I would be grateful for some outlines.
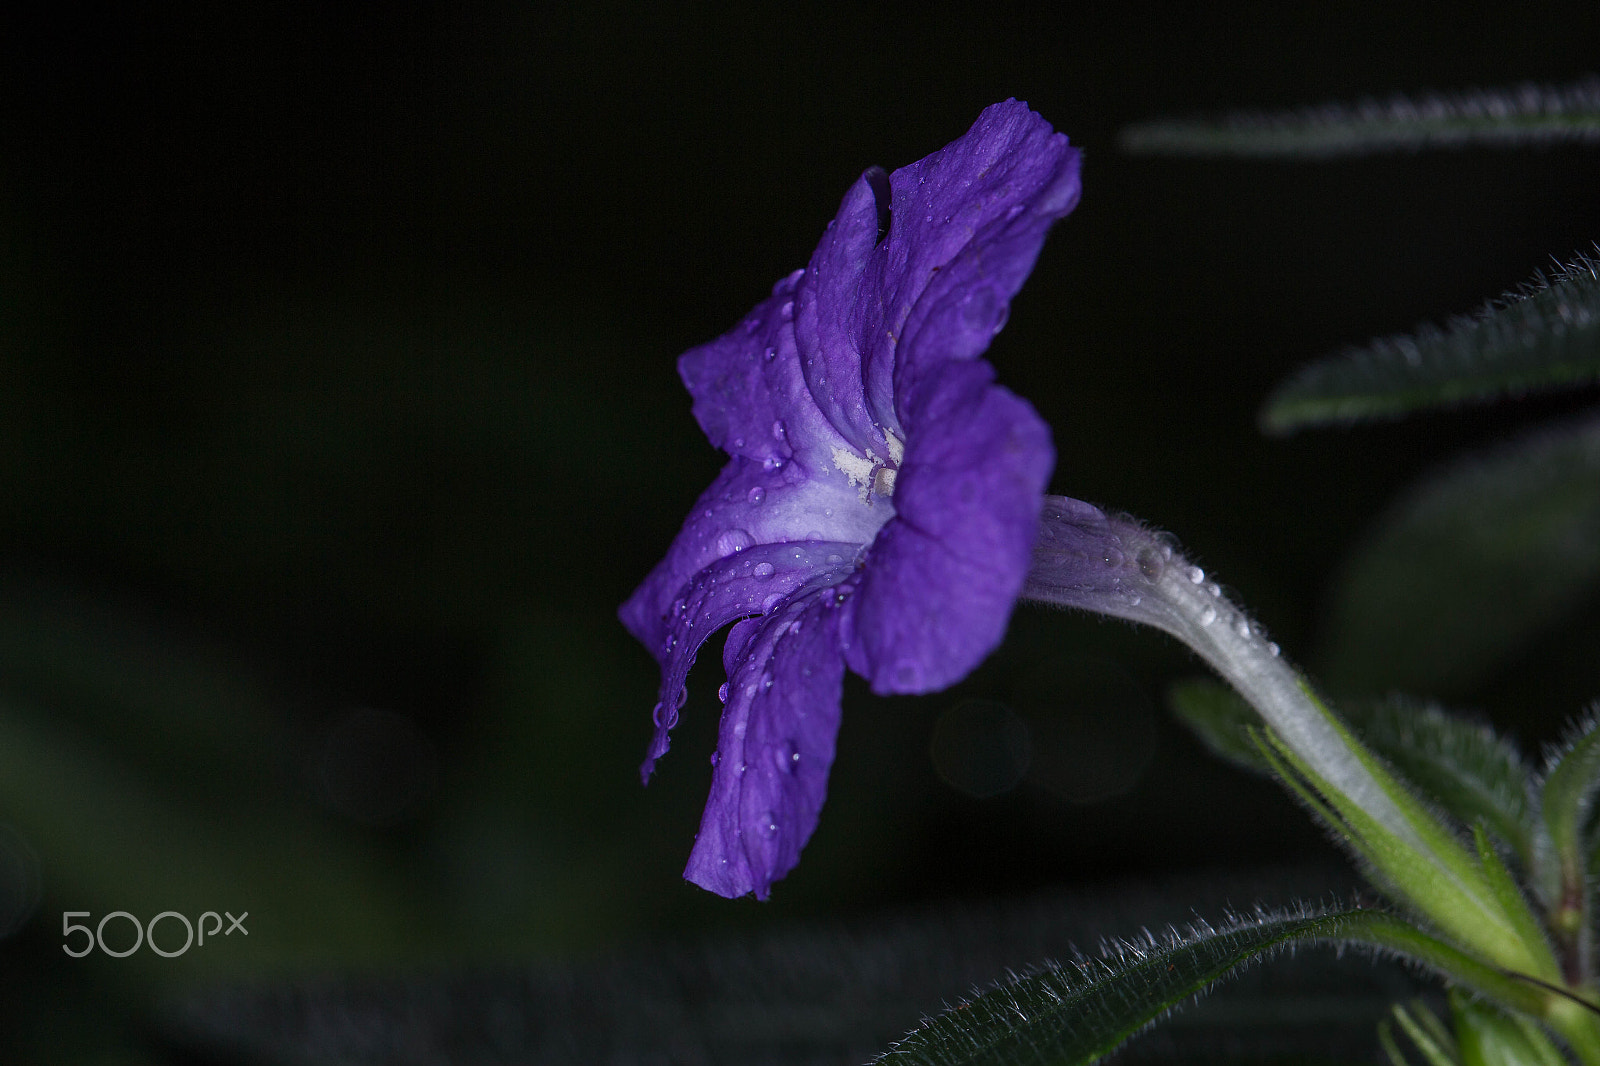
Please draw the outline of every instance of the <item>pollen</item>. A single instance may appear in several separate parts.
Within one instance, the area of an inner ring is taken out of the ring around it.
[[[832,462],[857,489],[860,498],[865,504],[873,493],[887,498],[893,495],[898,468],[904,456],[904,442],[892,431],[885,429],[883,433],[889,459],[885,460],[871,454],[864,456],[846,448],[833,448]]]
[[[866,503],[869,492],[874,491],[875,473],[880,466],[869,458],[860,455],[846,448],[835,447],[832,451],[832,459],[834,466],[844,474],[852,485],[856,487],[861,500]]]

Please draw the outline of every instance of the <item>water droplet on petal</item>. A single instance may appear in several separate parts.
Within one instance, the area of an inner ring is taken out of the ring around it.
[[[729,684],[725,681],[720,687],[718,691],[718,697],[719,701],[725,704],[729,697]]]
[[[767,360],[773,360],[776,356],[777,352],[776,347],[772,346],[767,346],[764,351],[764,355]]]
[[[1278,644],[1274,642],[1270,642],[1266,645],[1266,649],[1271,656],[1275,658],[1281,654],[1281,650]]]
[[[751,546],[755,542],[750,534],[744,530],[738,528],[725,530],[717,536],[715,548],[719,558],[730,556]]]
[[[1221,594],[1221,590],[1220,585],[1215,582],[1211,582],[1206,585],[1206,590],[1208,594],[1215,598],[1220,598]]]
[[[773,758],[778,769],[785,774],[794,774],[800,760],[800,754],[792,741],[784,741],[773,750]]]
[[[769,672],[764,672],[761,679],[761,684],[763,692],[771,689],[773,682],[773,675]]]
[[[776,420],[772,423],[771,432],[774,439],[783,440],[786,435],[786,428],[783,420]]]
[[[1164,561],[1160,553],[1152,548],[1146,548],[1137,553],[1136,560],[1141,574],[1150,581],[1158,580],[1164,568]]]
[[[1252,635],[1251,626],[1247,620],[1240,618],[1235,625],[1235,632],[1242,638],[1249,639]]]
[[[773,576],[775,572],[775,568],[773,564],[766,562],[762,562],[755,565],[752,571],[754,577],[758,579],[765,580]]]
[[[778,832],[778,826],[776,823],[776,815],[771,811],[766,811],[761,817],[758,823],[759,831],[762,836],[770,838],[776,836]]]
[[[720,763],[720,752],[714,750],[710,757],[710,763],[714,768]]]
[[[1115,548],[1108,548],[1104,550],[1103,559],[1104,565],[1108,568],[1115,569],[1121,567],[1125,561],[1123,553]]]
[[[745,441],[743,437],[737,437],[733,439],[733,444],[736,449],[742,449],[745,445]]]
[[[1208,605],[1203,608],[1198,617],[1198,622],[1202,627],[1211,625],[1217,619],[1217,611],[1212,607]]]
[[[1197,566],[1190,566],[1186,572],[1186,576],[1190,582],[1198,585],[1204,581],[1205,575],[1203,569]]]
[[[764,501],[766,494],[765,488],[759,486],[755,486],[748,491],[747,498],[749,503],[753,505],[759,505]]]

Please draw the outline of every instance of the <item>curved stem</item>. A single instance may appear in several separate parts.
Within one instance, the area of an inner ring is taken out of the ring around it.
[[[1421,845],[1409,820],[1388,794],[1367,763],[1353,751],[1348,738],[1256,624],[1225,598],[1219,586],[1176,551],[1172,541],[1125,517],[1111,515],[1068,497],[1047,497],[1033,564],[1022,593],[1024,599],[1058,606],[1080,608],[1153,626],[1183,641],[1237,689],[1295,754],[1321,777],[1406,842]]]
[[[1253,621],[1167,539],[1134,521],[1064,497],[1046,497],[1032,568],[1023,588],[1023,599],[1083,609],[1154,626],[1176,637],[1202,657],[1250,703],[1271,730],[1270,745],[1283,758],[1270,757],[1293,788],[1307,787],[1327,801],[1329,820],[1394,893],[1454,939],[1499,966],[1552,979],[1561,978],[1553,957],[1521,899],[1513,906],[1500,896],[1474,853],[1349,732]]]

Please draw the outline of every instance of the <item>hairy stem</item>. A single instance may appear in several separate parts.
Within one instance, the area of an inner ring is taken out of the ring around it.
[[[1114,516],[1067,497],[1047,497],[1032,569],[1022,591],[1025,600],[1083,609],[1157,627],[1184,642],[1239,691],[1292,751],[1323,778],[1403,840],[1421,846],[1412,826],[1368,767],[1352,750],[1349,739],[1310,693],[1305,682],[1247,615],[1227,600],[1219,586],[1176,551],[1172,542],[1126,517]]]
[[[1381,883],[1446,935],[1500,967],[1558,981],[1562,976],[1525,903],[1499,892],[1476,855],[1348,731],[1252,620],[1167,539],[1134,521],[1064,497],[1046,497],[1031,570],[1022,597],[1038,602],[1084,609],[1154,626],[1176,637],[1202,657],[1250,703],[1271,731],[1264,751],[1290,785],[1310,800],[1314,795],[1327,803],[1312,803],[1370,867]]]

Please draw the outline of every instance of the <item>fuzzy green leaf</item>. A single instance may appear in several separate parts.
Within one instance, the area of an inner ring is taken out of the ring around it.
[[[1552,755],[1542,788],[1542,807],[1547,827],[1558,850],[1577,849],[1580,828],[1585,822],[1596,791],[1600,786],[1600,716],[1590,715],[1565,744]]]
[[[1581,917],[1586,902],[1583,888],[1587,873],[1582,835],[1600,782],[1600,715],[1592,714],[1579,725],[1562,746],[1551,753],[1541,791],[1541,805],[1554,863],[1541,870],[1540,884],[1549,899],[1578,910],[1582,928],[1588,924]]]
[[[1381,338],[1302,368],[1271,395],[1259,418],[1267,433],[1284,434],[1308,426],[1398,417],[1415,410],[1463,405],[1536,390],[1584,385],[1600,379],[1600,260],[1582,253],[1549,275],[1541,272],[1515,292],[1504,294],[1472,314],[1453,318],[1442,328],[1426,323],[1412,333]]]
[[[1175,715],[1192,730],[1212,753],[1243,768],[1259,773],[1271,774],[1271,767],[1249,735],[1251,727],[1260,727],[1260,715],[1232,689],[1209,678],[1197,677],[1175,682],[1168,690],[1168,703]]]
[[[1491,877],[1417,798],[1363,747],[1355,750],[1376,777],[1384,793],[1402,811],[1404,822],[1397,828],[1373,816],[1368,805],[1336,789],[1270,731],[1260,735],[1262,749],[1280,779],[1354,852],[1372,881],[1427,922],[1504,970],[1551,978],[1558,976],[1547,945],[1529,943],[1523,934],[1526,924],[1519,915],[1506,913]]]
[[[1525,863],[1531,856],[1530,818],[1527,797],[1528,772],[1516,748],[1487,725],[1462,718],[1432,704],[1418,704],[1397,696],[1379,701],[1349,701],[1340,705],[1340,712],[1366,745],[1386,759],[1429,799],[1469,826],[1481,822],[1511,847]]]
[[[956,1004],[909,1034],[874,1062],[888,1066],[1067,1066],[1095,1062],[1167,1012],[1174,1009],[1236,969],[1296,942],[1361,943],[1396,951],[1434,969],[1444,969],[1482,991],[1505,994],[1517,1006],[1537,1008],[1537,999],[1518,985],[1388,914],[1359,911],[1268,916],[1231,923],[1219,931],[1203,925],[1135,944],[1114,944],[1106,954],[1034,972]]]
[[[1004,1066],[1011,1063],[1060,1064],[1090,1063],[1111,1052],[1139,1030],[1241,966],[1291,941],[1313,939],[1335,939],[1352,919],[1349,913],[1268,918],[1236,923],[1219,931],[1202,926],[1170,934],[1167,940],[1112,945],[1107,954],[1035,972],[966,1000],[925,1022],[875,1061],[886,1066]]]
[[[1351,106],[1335,104],[1280,112],[1238,112],[1219,119],[1165,120],[1132,125],[1121,132],[1118,142],[1125,151],[1143,154],[1315,159],[1442,147],[1490,146],[1515,147],[1537,144],[1600,141],[1600,79],[1591,78],[1563,88],[1527,84],[1518,88],[1408,97],[1397,95],[1383,101],[1368,99]]]
[[[1456,463],[1424,480],[1385,514],[1345,568],[1336,587],[1321,672],[1330,689],[1350,693],[1402,690],[1445,694],[1472,686],[1511,653],[1587,598],[1600,578],[1600,419],[1591,419],[1536,432],[1485,455]]]

